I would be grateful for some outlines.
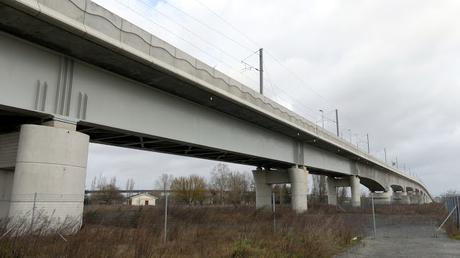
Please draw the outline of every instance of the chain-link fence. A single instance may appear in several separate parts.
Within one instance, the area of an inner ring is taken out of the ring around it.
[[[60,194],[38,193],[31,193],[29,194],[18,194],[5,197],[0,200],[2,211],[0,218],[0,230],[8,232],[12,232],[19,234],[38,231],[43,232],[53,230],[58,230],[62,232],[67,231],[75,231],[81,224],[84,194]]]
[[[460,200],[460,196],[448,196],[450,197],[445,197],[445,204],[448,211],[457,228],[460,229],[460,206],[459,208]]]

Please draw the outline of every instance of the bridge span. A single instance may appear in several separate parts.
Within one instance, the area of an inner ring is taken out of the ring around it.
[[[307,173],[328,175],[328,200],[330,204],[337,204],[336,187],[351,186],[353,206],[360,206],[360,184],[365,185],[379,202],[426,203],[432,199],[426,187],[416,179],[360,150],[275,102],[103,8],[89,0],[5,0],[0,3],[0,187],[0,217],[25,217],[33,202],[16,200],[15,196],[34,193],[55,194],[68,194],[75,197],[58,205],[43,203],[41,209],[60,220],[66,217],[81,217],[82,213],[88,146],[90,142],[249,165],[255,166],[256,202],[258,207],[270,205],[271,184],[291,183],[293,208],[300,212],[307,210]]]

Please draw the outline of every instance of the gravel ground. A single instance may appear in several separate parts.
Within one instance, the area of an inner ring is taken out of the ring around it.
[[[432,219],[428,217],[418,216],[397,216],[379,216],[376,221],[377,227],[377,234],[375,240],[370,226],[368,229],[367,237],[349,251],[336,257],[338,258],[385,257],[412,257],[423,258],[460,257],[460,241],[449,239],[447,235],[444,231],[436,232],[436,222]]]

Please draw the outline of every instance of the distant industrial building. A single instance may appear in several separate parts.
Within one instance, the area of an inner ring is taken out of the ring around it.
[[[128,203],[129,205],[138,206],[155,206],[156,204],[156,200],[159,198],[148,193],[139,193],[141,194],[134,195],[130,197],[129,196]]]

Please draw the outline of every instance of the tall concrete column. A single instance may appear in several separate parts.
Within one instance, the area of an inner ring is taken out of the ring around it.
[[[420,192],[418,192],[414,191],[411,196],[411,203],[414,204],[420,204],[421,202],[421,197]]]
[[[261,169],[258,169],[253,171],[254,180],[255,184],[256,196],[256,208],[271,207],[272,203],[271,205],[272,186],[266,182],[266,171],[265,171]]]
[[[374,192],[372,194],[374,199],[374,203],[378,205],[387,205],[391,204],[392,194],[391,188],[390,190],[383,192],[378,192],[380,193]]]
[[[78,230],[82,222],[83,205],[89,140],[89,136],[68,129],[36,125],[23,125],[21,127],[11,197],[9,216],[12,220],[10,225],[14,226],[19,219],[29,225],[33,223],[32,229],[45,219],[49,220],[51,228],[56,228],[64,224],[70,224],[67,229],[71,232]]]
[[[8,217],[10,203],[11,195],[11,191],[13,183],[13,178],[14,174],[12,170],[0,169],[0,220]]]
[[[351,201],[352,207],[360,207],[361,205],[361,199],[360,184],[360,180],[358,176],[352,175],[354,176],[350,176],[351,194]]]
[[[11,196],[11,192],[13,184],[14,173],[14,169],[16,161],[19,137],[19,132],[14,132],[10,133],[2,134],[0,136],[0,219],[6,219],[8,216]]]
[[[429,203],[428,199],[428,195],[424,193],[423,196],[423,202],[424,204]]]
[[[424,197],[424,193],[419,193],[420,199],[419,203],[422,204],[426,203],[425,202]]]
[[[307,204],[308,184],[308,172],[305,168],[301,169],[296,167],[288,168],[288,172],[291,183],[291,201],[292,209],[299,213],[307,210],[308,208]]]
[[[336,206],[337,204],[337,191],[335,181],[333,177],[328,176],[327,179],[327,189],[328,205],[332,205]]]
[[[407,194],[410,204],[416,204],[417,202],[416,203],[415,192],[413,191],[407,191]]]
[[[410,199],[406,192],[400,191],[393,193],[393,202],[395,203],[406,204],[410,204]]]

